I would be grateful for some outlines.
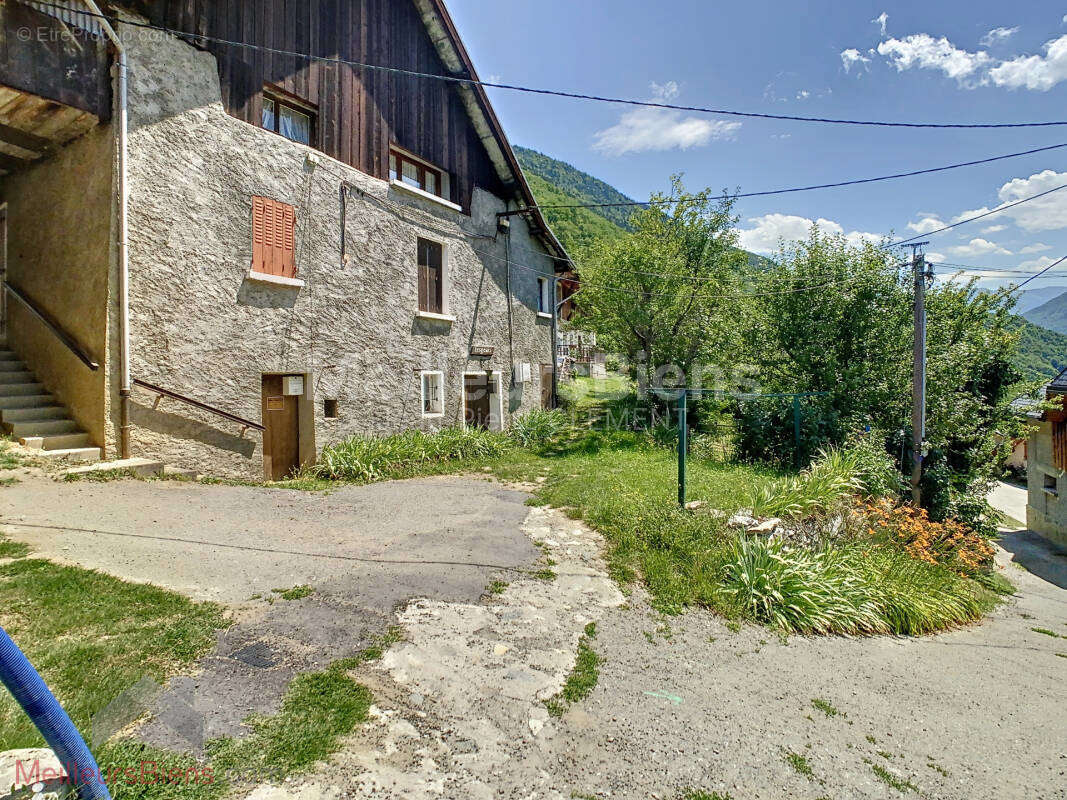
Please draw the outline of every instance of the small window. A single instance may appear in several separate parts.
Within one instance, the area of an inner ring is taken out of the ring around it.
[[[439,417],[444,415],[443,372],[421,372],[422,417]]]
[[[1054,495],[1058,494],[1058,490],[1057,477],[1046,474],[1044,476],[1044,483],[1043,487],[1046,492]]]
[[[391,180],[397,180],[405,184],[445,199],[445,184],[443,180],[443,171],[429,165],[394,148],[390,153],[390,171],[389,176]]]
[[[265,94],[263,98],[261,124],[264,129],[269,130],[301,144],[310,145],[313,137],[314,115],[310,110],[302,108],[296,104],[274,96],[269,96]]]
[[[253,250],[252,272],[289,278],[296,278],[295,243],[296,212],[293,206],[266,197],[254,196],[252,200],[252,228]]]
[[[552,315],[553,311],[553,306],[552,287],[554,282],[551,278],[543,277],[538,277],[538,283],[539,293],[538,312],[542,314]]]
[[[328,419],[335,419],[339,417],[338,406],[338,400],[336,399],[329,398],[324,400],[324,417]]]
[[[418,257],[418,290],[420,311],[435,314],[444,314],[444,249],[442,244],[419,237],[417,241]]]

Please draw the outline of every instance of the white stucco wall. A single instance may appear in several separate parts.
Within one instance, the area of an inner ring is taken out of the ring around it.
[[[384,434],[416,426],[429,428],[460,423],[463,371],[490,369],[502,372],[504,421],[540,405],[539,364],[551,362],[551,321],[536,316],[538,274],[551,275],[553,263],[519,217],[512,220],[511,268],[513,344],[509,347],[504,236],[496,236],[496,213],[505,210],[503,200],[476,190],[470,216],[409,195],[315,151],[230,117],[223,109],[214,57],[179,41],[154,34],[130,39],[130,286],[132,375],[254,421],[261,420],[261,374],[276,372],[307,374],[314,402],[314,444],[317,449],[355,433]],[[262,477],[261,434],[167,399],[155,408],[154,395],[135,389],[131,415],[133,452],[220,474],[254,478]],[[268,286],[247,280],[251,259],[251,196],[267,195],[297,208],[297,262],[302,289]],[[447,248],[450,323],[417,320],[416,238],[440,240]],[[421,416],[419,371],[442,370],[446,377],[445,417],[425,420]],[[531,362],[533,382],[509,390],[513,362]],[[341,194],[344,183],[351,185],[344,233],[349,262],[341,260]],[[496,347],[490,362],[469,360],[470,346]],[[337,398],[340,418],[324,419],[322,399]],[[308,153],[316,153],[319,165],[308,164]]]

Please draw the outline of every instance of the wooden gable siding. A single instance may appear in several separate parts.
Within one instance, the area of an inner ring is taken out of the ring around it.
[[[468,209],[475,185],[503,197],[504,189],[453,84],[362,69],[345,64],[329,64],[276,53],[192,40],[217,57],[224,106],[231,115],[258,126],[261,118],[263,85],[273,85],[317,108],[316,148],[368,174],[387,179],[389,146],[395,144],[446,170],[451,176],[451,200]],[[264,45],[273,49],[438,74],[447,74],[412,0],[141,0],[132,5],[155,22],[175,30],[222,39]]]

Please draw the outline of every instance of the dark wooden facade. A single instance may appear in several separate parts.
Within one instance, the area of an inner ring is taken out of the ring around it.
[[[448,171],[451,179],[451,200],[468,209],[475,185],[503,197],[505,190],[454,86],[446,82],[410,77],[205,41],[193,42],[217,56],[224,105],[233,116],[252,124],[260,124],[264,86],[275,87],[316,110],[315,147],[364,172],[382,178],[388,177],[388,152],[393,143]],[[264,46],[278,50],[443,75],[447,74],[413,0],[140,0],[129,5],[156,23],[178,31]]]
[[[0,85],[49,101],[90,113],[100,120],[108,119],[111,113],[110,62],[107,42],[79,30],[72,30],[55,18],[20,3],[2,2],[0,6]],[[46,115],[50,110],[46,105],[39,110]]]

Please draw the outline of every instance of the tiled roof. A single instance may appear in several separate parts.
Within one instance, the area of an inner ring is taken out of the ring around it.
[[[1065,369],[1048,385],[1048,390],[1056,392],[1067,392],[1067,369]]]

